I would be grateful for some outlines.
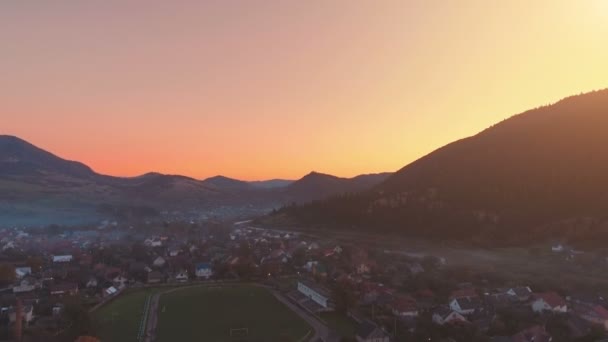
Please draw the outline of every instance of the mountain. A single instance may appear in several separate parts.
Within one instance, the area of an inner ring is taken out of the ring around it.
[[[316,172],[312,172],[286,187],[286,192],[293,198],[298,199],[299,202],[304,202],[326,198],[326,197],[348,193],[355,193],[370,189],[384,180],[391,174],[387,173],[362,175],[352,178],[342,178],[326,174]]]
[[[252,185],[247,182],[218,175],[218,176],[208,178],[202,181],[202,183],[211,187],[219,190],[240,191],[245,191],[253,189]]]
[[[276,180],[249,182],[218,176],[200,181],[192,178],[178,175],[167,175],[153,172],[135,177],[116,177],[99,174],[82,163],[66,160],[13,136],[0,136],[0,226],[16,223],[38,225],[53,223],[90,222],[92,218],[108,215],[132,216],[136,213],[148,215],[165,211],[191,212],[195,215],[208,214],[225,217],[238,217],[259,215],[292,202],[300,203],[342,193],[367,189],[379,182],[378,176],[363,176],[348,180],[326,175],[320,178],[336,179],[340,185],[335,186],[328,182],[314,180],[318,176],[304,177],[301,181]]]
[[[62,174],[74,177],[85,178],[95,177],[95,173],[87,166],[81,163],[62,159],[23,140],[13,136],[4,135],[0,135],[0,174],[5,175],[29,175],[33,176],[43,173],[51,173]]]
[[[281,213],[306,223],[367,227],[436,238],[473,238],[488,241],[503,241],[564,236],[572,239],[598,237],[608,241],[608,152],[608,89],[567,98],[552,105],[539,108],[514,116],[471,137],[457,141],[441,148],[404,167],[372,190],[358,196],[330,200],[315,204],[286,209]]]
[[[294,182],[293,180],[275,179],[270,179],[272,180],[256,181],[252,181],[248,182],[249,184],[255,188],[260,189],[277,189],[284,188],[288,186]]]

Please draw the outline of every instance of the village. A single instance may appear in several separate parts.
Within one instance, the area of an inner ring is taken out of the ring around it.
[[[149,223],[137,228],[108,222],[100,226],[77,229],[52,228],[45,230],[4,229],[0,231],[0,282],[2,286],[0,300],[0,340],[46,341],[57,340],[74,341],[80,334],[95,332],[94,310],[128,291],[143,288],[225,282],[247,282],[272,287],[288,301],[318,321],[327,331],[318,338],[323,341],[512,341],[517,342],[568,341],[604,341],[608,327],[608,302],[601,293],[586,290],[563,293],[558,279],[540,284],[527,283],[480,273],[451,265],[449,260],[429,255],[418,257],[391,254],[361,245],[339,243],[331,239],[319,239],[295,232],[280,232],[250,227],[246,224],[236,225],[205,221],[200,223],[188,222]],[[565,246],[555,245],[547,252],[568,261],[573,255]]]

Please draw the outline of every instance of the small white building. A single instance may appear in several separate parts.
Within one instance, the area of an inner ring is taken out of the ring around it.
[[[297,287],[298,291],[303,294],[321,307],[320,311],[333,311],[333,306],[329,292],[325,289],[311,282],[303,280],[300,280]]]
[[[213,271],[211,265],[208,263],[201,263],[196,266],[195,273],[196,277],[201,278],[208,279],[212,277],[213,275]]]
[[[482,303],[479,297],[463,297],[459,298],[455,298],[449,303],[450,309],[462,315],[468,315],[473,314],[476,310],[480,310],[482,307]]]
[[[32,275],[32,271],[31,267],[18,267],[16,268],[15,269],[15,274],[18,280],[28,275]]]
[[[188,272],[185,270],[181,270],[175,275],[174,279],[179,282],[187,282],[189,278],[188,276]]]
[[[531,305],[534,312],[539,313],[549,311],[547,312],[562,313],[568,312],[567,303],[561,296],[554,292],[550,292],[546,293],[540,293],[534,295],[534,299]]]
[[[24,322],[29,323],[33,320],[34,316],[33,313],[33,306],[31,305],[27,305],[23,306],[22,318]],[[9,319],[12,324],[16,321],[16,309],[15,307],[11,307],[9,311]]]
[[[163,257],[159,256],[154,260],[153,265],[156,267],[163,267],[165,265],[166,261]]]
[[[57,256],[53,256],[53,262],[56,263],[68,263],[72,261],[73,260],[73,256],[71,255],[55,255]]]
[[[467,319],[462,315],[457,312],[450,309],[446,307],[442,307],[435,311],[432,316],[432,319],[435,324],[442,325],[448,324],[457,323],[467,322]]]

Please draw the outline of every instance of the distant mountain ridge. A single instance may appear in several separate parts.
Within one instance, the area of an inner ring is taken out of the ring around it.
[[[90,213],[97,212],[99,208],[131,208],[135,206],[149,208],[146,212],[166,210],[178,210],[182,211],[197,210],[207,211],[216,208],[246,208],[240,212],[261,213],[294,202],[300,203],[306,201],[318,199],[341,192],[358,191],[365,184],[372,186],[378,183],[357,181],[351,187],[347,184],[326,189],[324,184],[310,184],[310,188],[306,190],[306,181],[275,180],[247,182],[222,176],[216,176],[201,180],[179,175],[168,175],[152,172],[135,177],[116,177],[99,174],[84,164],[63,159],[14,136],[0,135],[0,226],[9,222],[21,222],[20,219],[35,216],[40,212],[58,213],[58,222],[65,216],[73,217],[76,212]]]
[[[381,230],[438,238],[468,238],[497,241],[563,236],[574,239],[594,237],[608,241],[608,115],[608,89],[566,98],[552,105],[542,107],[514,116],[475,135],[449,144],[409,164],[369,191],[357,196],[329,200],[295,208],[287,208],[280,213],[302,223],[349,227],[371,227]]]
[[[370,174],[357,176],[352,178],[342,178],[313,171],[299,180],[291,184],[287,188],[287,192],[298,198],[308,201],[316,199],[323,198],[333,195],[347,193],[353,193],[363,191],[369,189],[387,179],[390,173]]]

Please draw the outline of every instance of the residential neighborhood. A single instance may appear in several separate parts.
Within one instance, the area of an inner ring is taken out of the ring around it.
[[[76,315],[86,315],[96,307],[137,288],[165,286],[184,286],[208,282],[253,282],[276,289],[289,302],[307,312],[331,332],[321,340],[328,341],[598,341],[608,332],[608,303],[599,292],[571,293],[560,292],[560,287],[549,288],[509,279],[491,279],[490,276],[451,266],[449,261],[428,255],[422,256],[395,255],[361,244],[341,243],[333,239],[314,238],[303,233],[274,231],[239,225],[173,222],[141,229],[129,228],[113,229],[93,227],[47,232],[27,232],[17,229],[0,230],[0,242],[3,246],[0,275],[4,287],[0,299],[1,335],[6,341],[19,327],[24,341],[68,335],[75,323],[94,326],[94,322],[74,320]],[[77,337],[79,331],[74,331],[70,338]]]

